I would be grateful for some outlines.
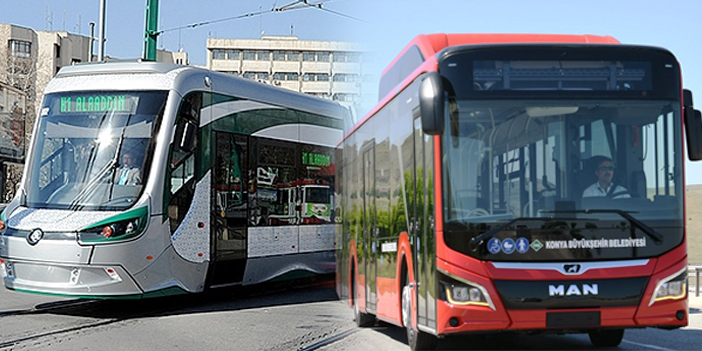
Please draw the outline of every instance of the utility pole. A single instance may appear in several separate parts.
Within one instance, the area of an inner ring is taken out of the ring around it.
[[[158,17],[158,0],[147,0],[146,13],[146,23],[144,45],[143,60],[150,61],[156,61],[157,51],[157,38],[159,34],[157,25]]]
[[[105,37],[105,14],[106,0],[100,0],[99,17],[99,27],[98,50],[98,56],[97,61],[104,61]]]

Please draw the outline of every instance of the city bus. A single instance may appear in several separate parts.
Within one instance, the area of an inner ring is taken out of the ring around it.
[[[276,203],[282,203],[280,184],[296,184],[308,180],[320,184],[334,184],[334,149],[344,134],[350,111],[341,104],[223,73],[191,67],[149,62],[102,63],[64,67],[48,85],[35,126],[22,180],[16,195],[0,217],[0,271],[6,288],[18,291],[88,298],[135,298],[197,292],[216,287],[254,284],[277,279],[334,273],[334,220],[331,213],[315,214],[313,221],[303,208],[302,197],[287,199],[288,221],[275,221]]]
[[[365,326],[379,320],[406,328],[411,350],[434,348],[439,337],[480,333],[587,333],[595,346],[617,346],[627,328],[657,327],[671,330],[688,324],[687,269],[684,194],[684,159],[702,159],[700,113],[693,109],[691,92],[682,90],[680,65],[669,51],[655,47],[625,45],[608,36],[497,34],[432,34],[417,36],[385,70],[380,81],[380,103],[348,133],[338,147],[336,190],[341,219],[337,234],[337,294],[353,308],[357,325]],[[590,196],[588,188],[597,185],[617,190]]]

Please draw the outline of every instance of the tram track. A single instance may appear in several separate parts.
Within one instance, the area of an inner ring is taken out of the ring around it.
[[[234,289],[219,289],[201,294],[185,295],[151,299],[135,300],[68,300],[38,304],[30,308],[21,308],[0,310],[0,350],[37,349],[51,349],[61,343],[82,338],[87,335],[99,333],[106,327],[114,328],[123,325],[127,326],[144,318],[171,316],[231,310],[243,311],[285,305],[290,293],[298,295],[300,291],[322,287],[329,288],[329,280],[310,279],[297,281],[293,284],[278,282],[255,287],[238,287]],[[315,350],[352,334],[354,330],[345,330],[340,332],[337,328],[335,335],[322,339],[325,335],[310,335],[299,340],[296,349]]]

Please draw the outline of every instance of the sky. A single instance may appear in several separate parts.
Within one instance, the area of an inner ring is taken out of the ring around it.
[[[702,109],[702,26],[698,23],[702,15],[702,1],[684,0],[590,0],[586,1],[538,0],[308,0],[309,4],[322,2],[322,9],[313,8],[279,11],[271,10],[295,2],[295,0],[168,0],[160,1],[158,29],[165,31],[159,37],[158,47],[172,51],[187,50],[192,65],[206,65],[206,38],[260,38],[262,33],[269,35],[295,35],[304,40],[356,41],[365,44],[367,49],[375,54],[370,73],[378,77],[386,65],[418,34],[437,33],[526,33],[611,35],[623,43],[658,46],[670,50],[678,59],[682,67],[684,87],[693,91],[698,107]],[[0,21],[39,30],[63,30],[88,36],[90,22],[98,23],[100,0],[0,0]],[[119,58],[138,58],[142,55],[146,0],[106,0],[106,55]],[[688,162],[686,172],[688,184],[702,184],[702,162]],[[264,14],[229,20],[225,19],[259,12]],[[178,28],[206,22],[193,28]]]

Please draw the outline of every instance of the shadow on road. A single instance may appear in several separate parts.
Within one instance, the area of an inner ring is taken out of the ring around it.
[[[269,283],[252,286],[244,286],[216,289],[202,293],[131,300],[69,300],[62,302],[36,306],[35,313],[45,313],[83,317],[109,319],[127,319],[157,316],[182,315],[186,314],[243,310],[279,306],[311,303],[315,302],[338,301],[333,285],[333,277],[325,277],[319,278],[310,278],[292,281]]]

